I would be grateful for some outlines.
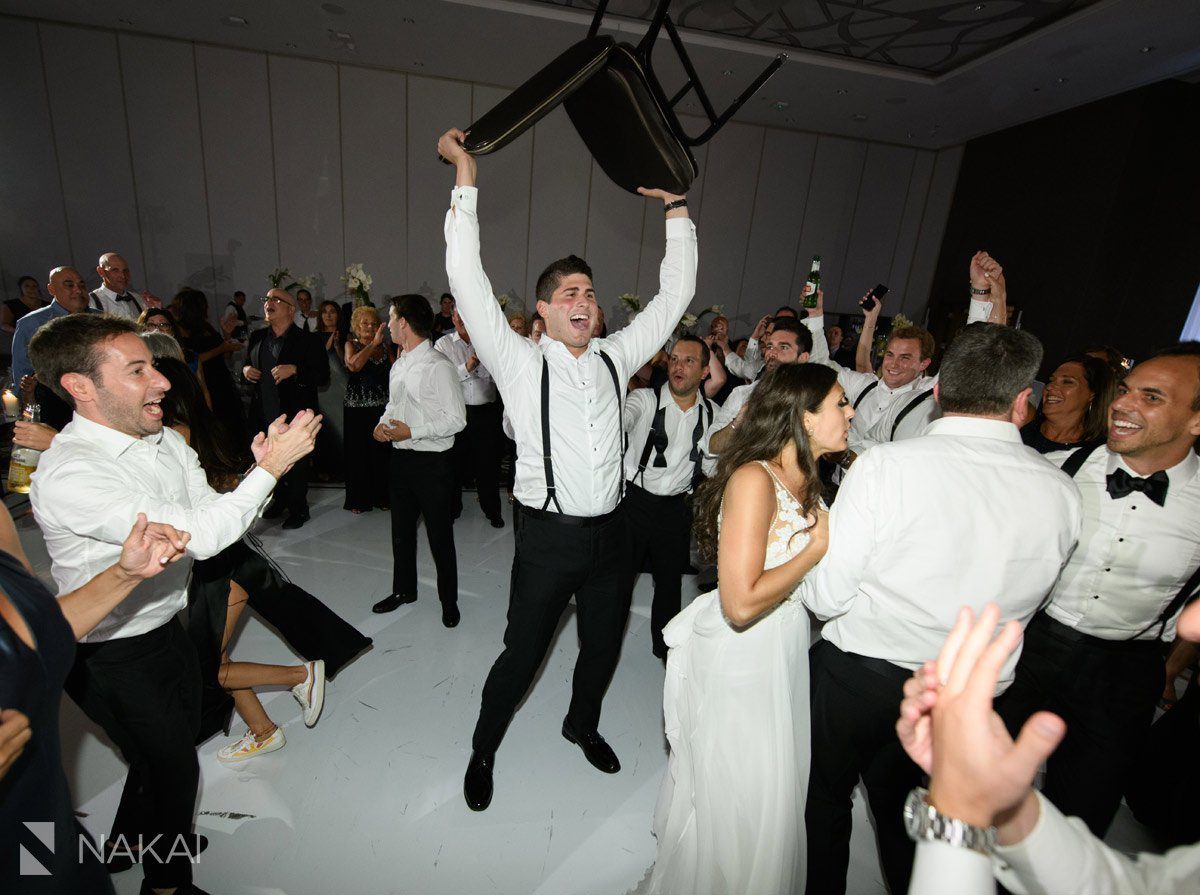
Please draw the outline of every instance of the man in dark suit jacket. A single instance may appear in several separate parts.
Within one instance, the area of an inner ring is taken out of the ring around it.
[[[319,410],[317,390],[329,382],[330,374],[323,340],[301,330],[294,322],[297,301],[284,289],[274,288],[269,291],[264,301],[264,316],[267,326],[250,335],[243,375],[254,387],[251,408],[252,431],[265,431],[270,422],[283,413],[290,419],[299,409]],[[284,529],[300,528],[309,518],[307,501],[309,457],[304,457],[277,484],[273,499],[264,512],[264,518],[277,518],[287,512]]]

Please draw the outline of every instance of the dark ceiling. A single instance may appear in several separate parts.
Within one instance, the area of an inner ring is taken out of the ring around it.
[[[786,48],[798,48],[937,74],[945,73],[1095,2],[1088,0],[856,0],[677,0],[672,6],[672,18],[677,26],[704,32],[767,42]],[[649,21],[658,3],[653,0],[610,0],[608,13]],[[590,11],[597,7],[597,0],[538,0],[544,3]]]

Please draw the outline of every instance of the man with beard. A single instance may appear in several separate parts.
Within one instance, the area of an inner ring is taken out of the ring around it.
[[[623,459],[627,484],[624,510],[627,515],[632,545],[625,589],[629,600],[639,572],[648,560],[654,583],[651,624],[653,654],[665,662],[667,651],[662,635],[664,625],[681,610],[682,575],[687,564],[693,515],[688,498],[702,477],[702,461],[707,448],[707,431],[713,419],[714,407],[701,393],[701,384],[708,374],[710,347],[695,335],[683,335],[673,346],[668,361],[668,389],[637,389],[627,397],[623,426],[629,442]]]

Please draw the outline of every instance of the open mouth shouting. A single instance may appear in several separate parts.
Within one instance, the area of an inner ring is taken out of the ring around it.
[[[1109,427],[1108,436],[1109,438],[1117,441],[1135,436],[1143,430],[1144,426],[1123,415],[1119,416],[1114,413]]]
[[[590,314],[583,312],[579,312],[569,316],[569,324],[572,331],[581,335],[590,335],[592,328],[592,320]]]
[[[143,413],[153,421],[161,422],[163,414],[161,404],[163,395],[148,401],[143,406]]]

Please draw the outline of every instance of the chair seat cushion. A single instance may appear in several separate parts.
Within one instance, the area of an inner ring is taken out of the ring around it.
[[[679,195],[685,193],[699,172],[690,150],[670,125],[666,114],[648,85],[647,77],[632,46],[622,43],[613,47],[603,68],[580,85],[564,102],[564,106],[577,131],[594,158],[609,178],[624,189],[636,193],[637,187],[660,188]]]
[[[477,155],[491,153],[513,141],[560,104],[589,79],[604,65],[614,45],[611,36],[595,36],[576,43],[543,68],[466,129],[467,138],[464,145],[468,152]]]

